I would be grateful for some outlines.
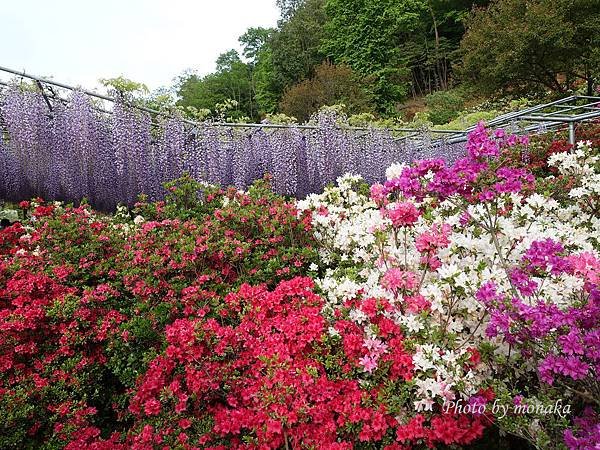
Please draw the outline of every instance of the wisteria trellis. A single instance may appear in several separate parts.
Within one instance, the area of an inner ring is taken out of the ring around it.
[[[396,138],[389,130],[375,129],[358,132],[339,126],[339,118],[332,112],[320,112],[314,131],[294,127],[273,129],[261,128],[237,129],[206,123],[190,128],[178,117],[164,118],[155,127],[149,114],[117,103],[111,115],[99,112],[86,94],[75,91],[67,105],[59,104],[50,112],[41,93],[12,87],[5,90],[0,97],[0,112],[7,134],[0,142],[0,199],[15,201],[38,196],[51,200],[78,201],[85,196],[98,209],[111,210],[119,203],[131,205],[142,192],[152,199],[160,199],[164,192],[162,183],[180,177],[186,170],[196,179],[224,186],[232,185],[242,189],[266,173],[272,174],[275,191],[281,194],[298,197],[322,190],[324,186],[346,172],[360,174],[371,184],[384,179],[385,168],[395,162],[409,162],[416,159],[435,157],[453,160],[462,155],[465,144],[446,144],[424,145],[420,142]]]

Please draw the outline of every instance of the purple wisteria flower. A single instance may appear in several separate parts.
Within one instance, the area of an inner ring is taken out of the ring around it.
[[[162,184],[187,172],[199,181],[245,189],[255,180],[271,173],[275,191],[286,196],[303,197],[310,193],[319,191],[345,173],[361,174],[369,184],[384,181],[386,168],[394,162],[411,162],[420,158],[437,156],[451,163],[464,153],[464,144],[435,143],[428,138],[413,140],[398,137],[388,130],[372,128],[362,133],[350,130],[342,117],[331,111],[323,111],[315,117],[316,129],[293,127],[278,129],[234,128],[205,123],[189,128],[180,117],[159,118],[116,101],[111,115],[100,113],[87,95],[75,91],[67,104],[56,103],[51,111],[39,92],[21,89],[15,86],[2,92],[0,111],[7,133],[0,147],[0,170],[5,182],[0,193],[5,199],[20,200],[36,196],[45,198],[77,202],[86,197],[96,208],[112,211],[118,203],[132,205],[139,194],[145,194],[152,200],[161,199],[165,193]]]

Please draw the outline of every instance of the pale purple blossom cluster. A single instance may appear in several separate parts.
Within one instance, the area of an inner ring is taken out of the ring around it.
[[[318,115],[315,130],[292,127],[278,129],[256,128],[232,128],[206,123],[191,128],[178,117],[163,119],[153,118],[147,113],[116,103],[111,115],[100,113],[87,95],[75,92],[67,104],[55,103],[51,111],[40,93],[13,87],[5,90],[0,97],[0,112],[7,134],[0,144],[0,198],[16,201],[37,196],[50,200],[79,201],[83,196],[98,209],[113,210],[118,203],[132,204],[142,192],[152,199],[160,199],[164,193],[162,183],[179,177],[186,171],[200,181],[242,189],[267,173],[272,174],[275,192],[300,198],[320,190],[344,173],[361,174],[367,181],[373,183],[385,179],[385,169],[393,163],[437,156],[452,161],[464,153],[464,144],[425,144],[396,137],[389,130],[375,129],[359,132],[340,125],[340,117],[328,110]]]

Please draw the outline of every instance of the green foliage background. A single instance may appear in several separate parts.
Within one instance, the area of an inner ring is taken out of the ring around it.
[[[181,74],[172,89],[176,96],[176,104],[164,104],[162,97],[150,99],[159,107],[179,107],[194,118],[212,117],[236,121],[258,121],[271,114],[284,113],[305,122],[322,106],[344,104],[350,114],[371,113],[378,119],[412,119],[415,112],[420,112],[417,121],[425,120],[437,125],[445,124],[489,98],[518,98],[524,94],[542,96],[561,95],[578,90],[589,95],[595,94],[600,76],[600,8],[595,0],[277,0],[282,15],[275,28],[251,27],[238,38],[243,51],[229,50],[218,57],[215,72],[205,75],[189,72]],[[107,80],[117,92],[143,90],[143,85],[128,85],[125,80]]]

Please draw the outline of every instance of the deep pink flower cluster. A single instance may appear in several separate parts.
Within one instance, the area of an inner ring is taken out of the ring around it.
[[[564,440],[570,450],[584,450],[600,448],[600,419],[597,412],[595,412],[590,406],[584,410],[582,415],[574,419],[575,431],[571,429],[567,429],[564,433]]]
[[[516,146],[528,145],[528,138],[505,134],[501,129],[493,133],[486,129],[485,124],[481,121],[469,135],[467,146],[467,157],[457,160],[450,167],[442,160],[426,160],[418,161],[412,166],[404,168],[400,176],[387,181],[382,188],[374,191],[375,196],[399,193],[405,196],[420,198],[433,195],[443,199],[458,194],[471,201],[487,202],[492,200],[501,194],[509,192],[521,192],[525,189],[529,189],[534,182],[534,177],[524,168],[502,167],[500,159],[503,154],[510,151]],[[425,176],[429,173],[433,176],[430,180]]]
[[[399,202],[394,205],[391,209],[384,210],[386,216],[391,220],[394,227],[409,226],[414,225],[420,216],[420,212],[412,202]]]
[[[421,263],[425,265],[431,270],[435,270],[442,265],[437,256],[439,250],[447,247],[450,243],[449,236],[453,228],[449,224],[443,223],[445,224],[433,224],[430,229],[418,235],[415,241],[415,247],[421,255]]]
[[[393,291],[413,291],[417,287],[418,283],[417,273],[406,271],[396,268],[391,268],[387,270],[382,279],[382,284],[384,287]]]

